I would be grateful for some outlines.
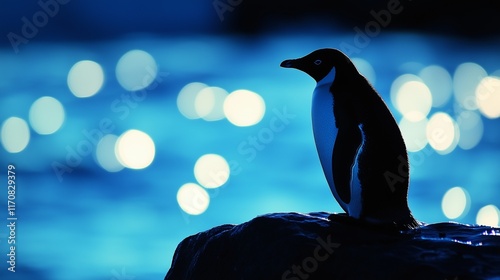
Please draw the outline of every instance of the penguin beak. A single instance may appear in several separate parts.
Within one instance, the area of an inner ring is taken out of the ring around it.
[[[296,68],[295,65],[296,60],[294,59],[288,59],[290,60],[286,60],[281,63],[280,66],[286,68]]]

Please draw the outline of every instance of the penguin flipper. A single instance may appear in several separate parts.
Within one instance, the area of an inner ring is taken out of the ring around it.
[[[344,203],[349,204],[351,200],[351,188],[353,180],[355,180],[354,176],[358,176],[358,174],[352,174],[353,166],[357,161],[356,159],[359,148],[362,144],[362,138],[360,130],[356,125],[339,128],[337,137],[335,141],[332,157],[332,166],[333,178],[336,190],[338,194]]]

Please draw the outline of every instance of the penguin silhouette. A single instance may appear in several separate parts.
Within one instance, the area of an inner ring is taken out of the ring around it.
[[[286,60],[281,63],[281,67],[298,69],[310,75],[318,83],[313,93],[312,116],[314,138],[320,160],[326,179],[335,198],[351,220],[364,224],[401,229],[409,229],[420,226],[411,213],[407,203],[409,180],[409,167],[406,147],[397,123],[381,97],[345,54],[335,49],[319,49],[301,58]],[[342,216],[330,215],[332,220]]]

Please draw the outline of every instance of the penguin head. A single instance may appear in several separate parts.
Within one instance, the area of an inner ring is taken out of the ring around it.
[[[318,49],[303,57],[295,59],[291,59],[283,61],[280,66],[286,68],[294,68],[303,71],[309,75],[318,82],[328,75],[332,70],[332,69],[342,65],[342,64],[349,63],[347,56],[337,49],[325,48],[323,49]]]

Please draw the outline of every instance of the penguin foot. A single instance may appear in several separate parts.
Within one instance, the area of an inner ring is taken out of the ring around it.
[[[356,219],[348,215],[346,214],[348,213],[334,213],[329,216],[328,215],[328,220],[333,222],[342,223],[355,223],[356,221]]]
[[[333,213],[328,216],[328,220],[334,222],[340,223],[342,224],[357,225],[361,225],[362,223],[361,221],[348,215],[347,213]]]

